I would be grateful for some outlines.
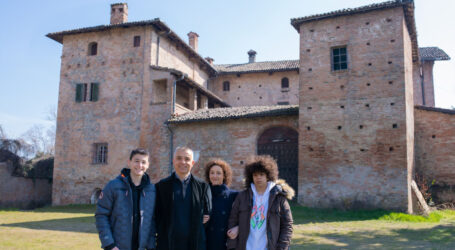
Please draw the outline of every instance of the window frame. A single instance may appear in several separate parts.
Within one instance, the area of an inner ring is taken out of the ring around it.
[[[88,46],[88,56],[93,56],[97,55],[98,49],[98,43],[96,42],[90,42]]]
[[[349,66],[348,61],[348,50],[347,45],[343,45],[339,46],[331,47],[330,51],[331,61],[331,71],[333,72],[337,72],[344,71],[348,70]],[[343,54],[341,53],[340,49],[345,49],[345,53]],[[335,62],[335,56],[339,57],[339,58],[338,62]],[[343,62],[341,59],[342,56],[345,56],[345,60]],[[335,51],[338,50],[338,54],[335,55]],[[344,63],[346,67],[342,68],[342,66]],[[335,67],[338,66],[338,68]]]
[[[289,78],[285,77],[284,76],[281,80],[281,88],[284,89],[288,89],[289,87]],[[283,86],[286,85],[288,86]]]
[[[230,91],[230,81],[224,81],[223,84],[223,91]]]
[[[140,47],[141,41],[141,36],[134,36],[133,41],[133,47]]]
[[[92,164],[108,164],[108,143],[94,143],[93,145],[93,149]]]

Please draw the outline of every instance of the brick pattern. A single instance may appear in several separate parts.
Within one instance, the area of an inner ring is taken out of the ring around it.
[[[412,153],[408,149],[407,118],[407,106],[412,105],[412,54],[409,36],[405,30],[402,8],[395,8],[304,23],[300,28],[300,62],[299,167],[299,199],[305,206],[320,207],[364,208],[382,208],[406,211],[408,207],[408,155]],[[348,70],[333,72],[331,70],[330,48],[345,45],[348,51]],[[411,99],[406,98],[405,94],[411,86]],[[408,48],[403,47],[405,43],[409,44]]]

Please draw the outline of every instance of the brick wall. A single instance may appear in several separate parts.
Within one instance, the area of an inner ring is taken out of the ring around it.
[[[11,175],[13,171],[11,164],[0,162],[0,207],[4,208],[7,207],[11,207],[25,209],[31,209],[33,208],[51,204],[52,181],[45,179],[35,179],[20,177],[15,177]]]
[[[276,126],[285,126],[297,129],[297,116],[284,116],[282,117],[252,118],[246,119],[199,122],[175,125],[173,126],[174,136],[174,147],[186,145],[196,151],[200,156],[199,161],[192,172],[198,176],[203,177],[203,165],[212,157],[218,157],[223,159],[229,163],[233,169],[233,180],[232,187],[235,189],[241,189],[243,184],[243,166],[248,156],[257,154],[257,140],[261,133],[267,129]]]
[[[409,36],[405,30],[402,7],[309,22],[300,26],[300,59],[299,172],[299,199],[305,206],[320,207],[365,208],[381,208],[405,211],[409,208],[408,177],[408,159],[412,159],[412,124],[408,106],[412,105],[412,65]],[[331,47],[347,46],[348,56],[348,70],[338,71],[331,71]],[[410,95],[405,92],[410,91]]]
[[[450,201],[455,202],[455,137],[455,111],[438,109],[431,110],[431,109],[426,110],[421,108],[415,108],[415,146],[416,156],[415,161],[417,173],[423,175],[429,184],[434,180],[435,187],[434,194],[437,201],[442,202]]]
[[[294,105],[298,104],[298,100],[299,76],[297,71],[290,71],[286,72],[276,72],[272,74],[266,73],[254,73],[242,74],[238,76],[234,74],[230,75],[221,75],[210,82],[210,90],[232,106],[251,106],[272,105],[276,105],[280,102],[289,102],[289,104]],[[289,78],[289,89],[281,89],[281,79],[285,77]],[[223,81],[230,81],[230,91],[223,91]]]

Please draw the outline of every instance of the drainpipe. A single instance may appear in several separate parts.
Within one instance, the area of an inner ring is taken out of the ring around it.
[[[425,106],[426,106],[425,100],[425,96],[424,81],[424,76],[423,61],[421,61],[420,72],[421,84],[422,100],[422,105]]]
[[[172,173],[173,166],[172,162],[173,158],[173,141],[174,133],[169,124],[167,122],[166,124],[168,129],[170,133],[170,141],[169,146],[170,144],[169,153],[170,151],[169,157],[169,173]],[[175,114],[176,93],[176,86],[177,82],[183,80],[185,76],[182,74],[180,78],[178,80],[177,77],[173,83],[172,103],[172,109],[171,118],[173,114]]]

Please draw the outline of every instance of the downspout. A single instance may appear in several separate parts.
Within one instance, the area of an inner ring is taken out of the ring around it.
[[[425,97],[424,82],[424,74],[423,65],[423,61],[421,61],[420,70],[421,85],[422,99],[422,105],[424,106],[426,105],[425,101]]]
[[[169,146],[170,144],[169,153],[169,173],[172,173],[173,167],[172,161],[173,159],[173,141],[174,133],[169,124],[170,123],[166,123],[166,125],[170,133],[170,141]],[[185,76],[182,73],[182,75],[178,80],[177,77],[173,83],[172,103],[172,107],[171,118],[175,113],[176,93],[176,86],[177,82],[183,80]]]

